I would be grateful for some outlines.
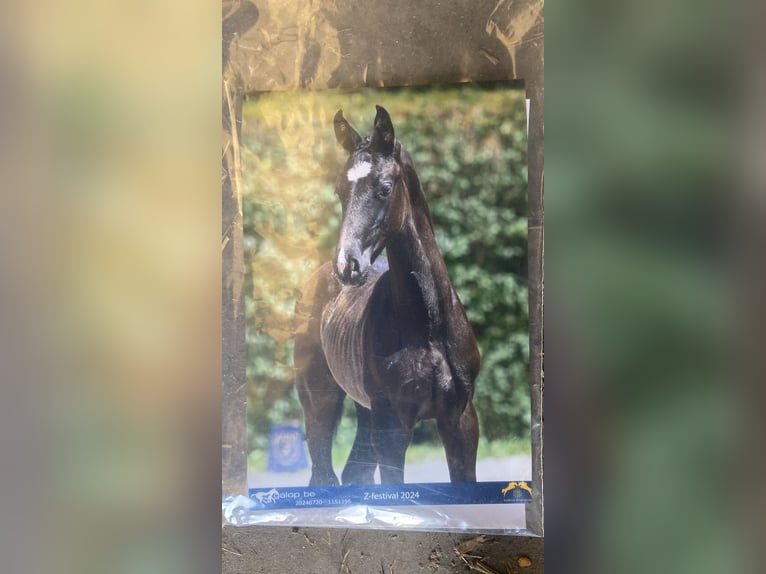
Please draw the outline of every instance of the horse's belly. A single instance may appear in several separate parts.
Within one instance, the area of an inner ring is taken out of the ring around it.
[[[337,382],[355,402],[370,409],[370,399],[364,387],[365,365],[364,332],[368,305],[375,281],[369,281],[364,285],[357,287],[344,287],[339,295],[324,310],[321,327],[321,341],[327,363],[333,376]]]

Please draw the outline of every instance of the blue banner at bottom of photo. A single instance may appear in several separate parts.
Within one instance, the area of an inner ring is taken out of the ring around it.
[[[453,483],[426,483],[301,487],[257,488],[249,490],[249,497],[253,504],[252,510],[267,510],[305,508],[322,508],[355,505],[383,506],[418,505],[490,504],[521,503],[531,502],[533,489],[530,481],[513,481],[507,482]]]

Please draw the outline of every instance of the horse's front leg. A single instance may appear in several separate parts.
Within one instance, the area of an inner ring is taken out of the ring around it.
[[[404,467],[406,451],[411,441],[414,427],[414,419],[412,424],[407,424],[408,417],[404,417],[398,412],[394,410],[388,401],[381,401],[372,403],[371,421],[372,425],[372,441],[377,455],[381,479],[381,483],[404,483]]]
[[[357,414],[357,427],[355,440],[341,478],[343,484],[374,484],[374,471],[378,465],[376,454],[371,442],[371,411],[360,404],[355,403]]]
[[[337,384],[331,374],[324,358],[317,353],[314,358],[296,372],[296,386],[305,416],[307,442],[312,464],[312,472],[309,486],[340,484],[332,466],[332,441],[341,415],[345,393]]]
[[[476,462],[479,433],[479,427],[477,414],[470,399],[461,413],[453,407],[444,409],[437,417],[437,427],[445,449],[451,482],[476,482]]]

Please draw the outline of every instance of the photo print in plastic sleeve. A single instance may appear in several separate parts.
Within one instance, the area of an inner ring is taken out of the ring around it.
[[[276,524],[516,531],[526,529],[526,508],[534,496],[532,464],[528,283],[527,98],[520,82],[333,92],[275,92],[252,94],[244,104],[239,146],[242,191],[247,419],[247,494],[224,498],[224,519],[233,524]]]

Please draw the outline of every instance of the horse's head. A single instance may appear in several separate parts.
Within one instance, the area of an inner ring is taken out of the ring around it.
[[[343,216],[334,264],[336,274],[345,285],[360,285],[365,282],[371,266],[384,248],[388,236],[393,229],[401,226],[406,200],[406,190],[403,184],[402,171],[400,160],[401,146],[395,139],[393,126],[389,114],[381,106],[376,106],[377,111],[372,135],[362,138],[347,121],[339,110],[334,119],[334,128],[337,140],[349,154],[349,158],[337,180],[336,191],[342,204]]]

